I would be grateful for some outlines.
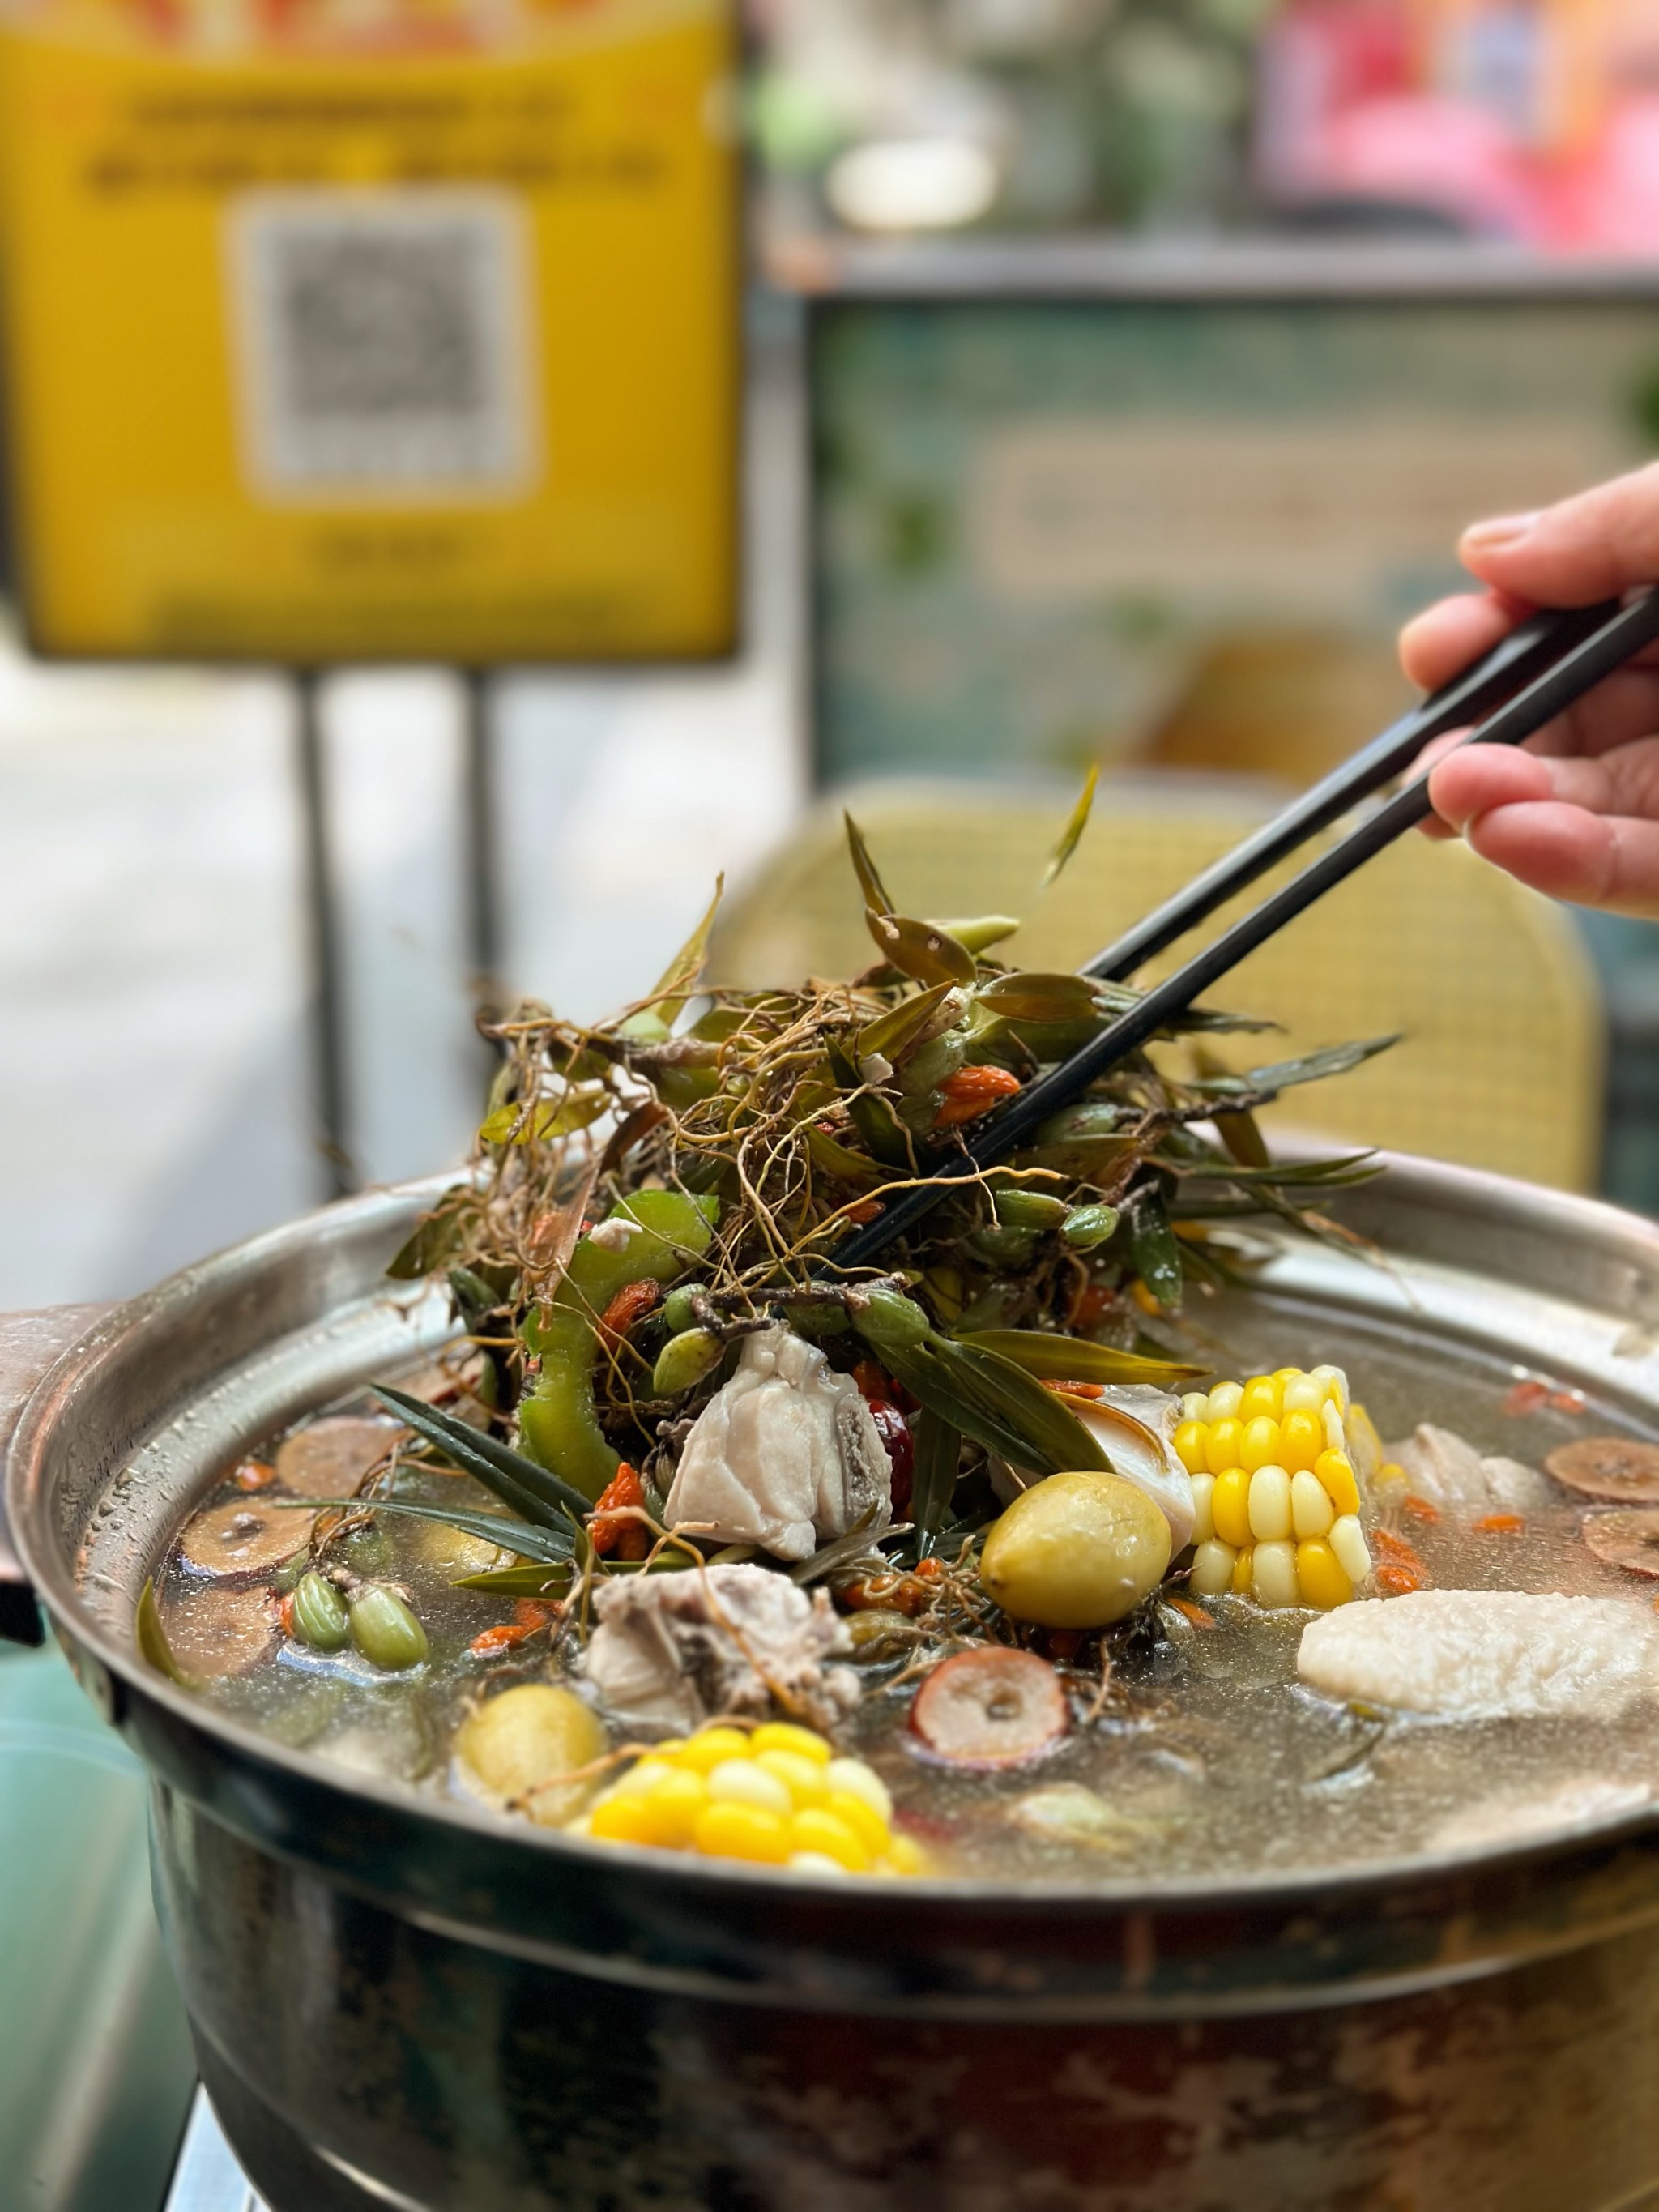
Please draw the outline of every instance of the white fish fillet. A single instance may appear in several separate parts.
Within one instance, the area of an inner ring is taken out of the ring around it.
[[[1302,1680],[1329,1696],[1457,1718],[1571,1716],[1607,1717],[1659,1688],[1659,1622],[1620,1600],[1506,1591],[1437,1589],[1351,1603],[1318,1619],[1304,1632],[1297,1662]]]

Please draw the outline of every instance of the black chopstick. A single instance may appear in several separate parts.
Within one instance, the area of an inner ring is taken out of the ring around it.
[[[1540,612],[1519,625],[1498,644],[1284,809],[1085,965],[1081,973],[1104,980],[1123,980],[1305,842],[1405,769],[1430,739],[1489,714],[1605,624],[1619,610],[1620,601],[1609,599],[1585,608]]]
[[[1139,1048],[1244,957],[1431,811],[1426,771],[1403,788],[1069,1057],[1026,1086],[988,1119],[960,1150],[928,1164],[928,1178],[895,1197],[880,1216],[837,1246],[828,1259],[837,1271],[869,1266],[939,1202],[952,1182],[972,1179],[1031,1135],[1044,1120],[1074,1102],[1106,1069]],[[1462,743],[1520,744],[1659,635],[1659,590],[1642,595],[1609,616],[1469,733]]]

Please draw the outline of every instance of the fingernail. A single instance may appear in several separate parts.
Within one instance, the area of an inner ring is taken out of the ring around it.
[[[1492,519],[1473,524],[1463,533],[1462,543],[1483,549],[1492,549],[1514,544],[1528,534],[1540,519],[1539,512],[1534,512]]]

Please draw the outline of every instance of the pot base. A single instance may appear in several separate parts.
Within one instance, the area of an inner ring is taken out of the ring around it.
[[[252,2088],[192,2022],[192,2039],[202,2081],[226,2138],[269,2212],[386,2212],[389,2204],[401,2212],[427,2212],[414,2199],[390,2192],[382,2185],[365,2185],[318,2154],[303,2135]]]

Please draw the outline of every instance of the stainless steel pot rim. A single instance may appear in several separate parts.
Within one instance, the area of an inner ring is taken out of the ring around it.
[[[795,1894],[845,1904],[854,1887],[861,1909],[901,1915],[927,1903],[995,1905],[1000,1911],[1122,1915],[1149,1911],[1197,1917],[1359,1906],[1385,1893],[1470,1875],[1596,1861],[1632,1847],[1659,1854],[1659,1802],[1504,1844],[1321,1869],[1297,1877],[1273,1871],[1217,1884],[1195,1876],[1158,1885],[1110,1880],[1002,1882],[945,1876],[862,1882],[660,1853],[542,1830],[372,1777],[347,1773],[243,1725],[150,1669],[131,1643],[115,1640],[82,1604],[72,1574],[45,1527],[37,1466],[47,1437],[110,1346],[160,1314],[209,1290],[227,1265],[277,1260],[303,1246],[323,1223],[382,1218],[388,1230],[408,1225],[465,1175],[447,1174],[365,1193],[291,1221],[190,1267],[105,1316],[57,1361],[28,1402],[12,1442],[7,1500],[15,1544],[36,1591],[95,1703],[100,1685],[85,1680],[87,1657],[129,1691],[234,1752],[242,1763],[294,1777],[348,1802],[366,1800],[402,1818],[440,1821],[515,1850],[597,1866],[634,1863],[654,1881],[714,1893]],[[1381,1155],[1388,1175],[1415,1185],[1425,1198],[1455,1215],[1522,1201],[1539,1225],[1582,1236],[1588,1228],[1626,1238],[1638,1231],[1648,1247],[1659,1298],[1659,1231],[1611,1206],[1408,1156]]]

